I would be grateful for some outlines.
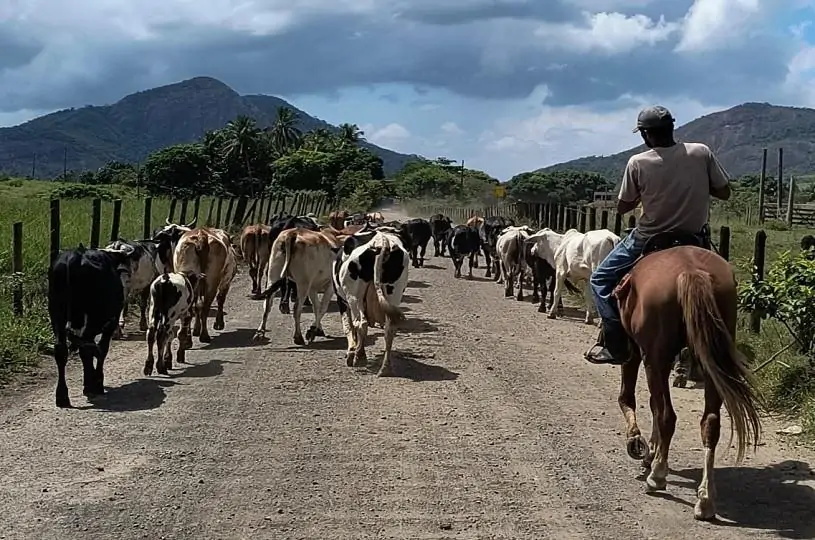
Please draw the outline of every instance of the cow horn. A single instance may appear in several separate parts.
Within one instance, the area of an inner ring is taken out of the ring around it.
[[[165,218],[165,222],[167,226],[172,225],[172,224],[169,219],[170,218]]]
[[[198,218],[197,219],[197,215],[191,222],[185,225],[186,227],[191,229],[194,228]]]

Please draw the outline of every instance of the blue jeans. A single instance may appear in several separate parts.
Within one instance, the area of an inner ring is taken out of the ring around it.
[[[606,257],[591,275],[590,284],[597,310],[606,328],[613,325],[617,329],[621,327],[621,320],[616,299],[612,297],[612,293],[621,280],[633,267],[635,262],[641,254],[645,244],[644,240],[635,238],[634,231],[621,241]]]

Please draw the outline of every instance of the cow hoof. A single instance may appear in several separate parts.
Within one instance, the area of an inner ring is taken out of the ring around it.
[[[478,262],[474,262],[474,268],[479,268],[479,266]]]
[[[557,319],[557,314],[551,313],[550,312],[547,316],[548,319]]]
[[[306,344],[306,343],[302,335],[298,334],[293,337],[293,340],[294,344],[299,345],[301,346]]]
[[[281,304],[279,307],[279,312],[282,314],[290,314],[290,309],[288,305]]]
[[[61,408],[73,408],[69,397],[67,393],[63,395],[56,395],[55,401],[56,407]]]
[[[143,373],[145,376],[149,376],[152,374],[153,370],[153,363],[151,362],[146,362],[143,369]]]
[[[364,351],[360,351],[355,354],[354,367],[363,367],[367,366],[367,356]]]
[[[377,373],[377,377],[393,377],[394,375],[392,368],[383,366]]]
[[[191,333],[192,336],[195,337],[199,337],[201,334],[202,330],[199,328],[194,328]]]
[[[347,367],[354,367],[355,365],[355,355],[353,351],[351,351],[346,353],[346,363]]]
[[[674,379],[672,385],[673,387],[678,388],[686,388],[687,386],[688,380],[686,376],[684,375],[677,375]]]
[[[157,365],[156,369],[157,373],[161,374],[162,375],[170,375],[166,366],[164,366],[158,367]]]
[[[219,331],[223,330],[225,327],[225,323],[222,321],[216,320],[213,326],[213,329]]]
[[[260,341],[264,339],[265,337],[265,332],[263,331],[257,331],[254,335],[252,339],[255,341]]]
[[[316,332],[314,327],[309,327],[305,335],[305,340],[308,345],[312,344],[316,336]]]
[[[533,296],[532,300],[532,304],[538,304],[540,302],[540,298],[538,297]]]
[[[212,339],[210,335],[202,333],[199,337],[199,342],[202,343],[211,343]]]
[[[100,396],[105,394],[104,387],[92,387],[83,389],[83,395],[87,397],[93,397]]]

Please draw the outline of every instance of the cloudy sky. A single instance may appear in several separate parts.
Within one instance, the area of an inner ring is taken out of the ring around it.
[[[94,0],[1,0],[0,5],[0,125],[12,125],[59,108],[114,102],[128,93],[200,75],[214,76],[241,92],[281,95],[297,106],[332,123],[353,122],[362,126],[369,141],[402,152],[457,159],[505,180],[518,172],[589,154],[609,154],[635,145],[640,141],[631,132],[639,106],[656,101],[669,107],[681,124],[699,116],[746,101],[766,101],[777,104],[815,106],[815,27],[815,0]]]

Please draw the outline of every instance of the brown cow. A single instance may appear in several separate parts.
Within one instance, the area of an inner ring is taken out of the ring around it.
[[[349,217],[349,213],[345,210],[340,211],[334,211],[329,214],[329,225],[335,229],[339,230],[344,228],[346,219]]]
[[[252,281],[252,288],[251,293],[253,297],[257,297],[261,293],[263,278],[269,259],[271,247],[271,236],[270,238],[271,227],[263,224],[256,224],[245,227],[240,236],[240,247],[244,260],[248,263],[249,269],[249,275]]]
[[[332,282],[332,262],[335,256],[334,250],[341,245],[336,237],[330,232],[320,232],[303,229],[289,229],[281,233],[273,244],[267,273],[268,288],[262,294],[265,300],[262,321],[255,334],[255,339],[262,339],[265,335],[268,317],[272,302],[272,296],[284,283],[287,278],[295,282],[298,293],[298,298],[293,311],[294,327],[293,342],[298,345],[304,345],[313,341],[316,336],[325,336],[321,326],[321,321],[326,312],[333,293]],[[315,319],[313,325],[307,330],[305,341],[301,332],[301,318],[303,305],[306,297],[311,299]],[[322,297],[318,303],[318,294],[322,294]]]
[[[227,233],[221,229],[209,228],[197,228],[182,234],[173,255],[175,273],[202,274],[206,276],[199,289],[200,294],[195,315],[195,323],[191,335],[198,337],[200,342],[205,343],[211,342],[206,323],[213,300],[217,301],[217,311],[213,329],[224,330],[224,321],[223,306],[233,279],[237,271],[236,256]],[[192,339],[189,333],[189,320],[179,335],[179,340],[185,340],[186,345],[190,347]]]

